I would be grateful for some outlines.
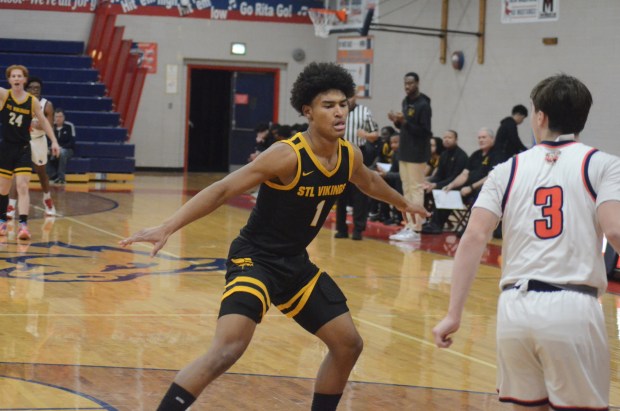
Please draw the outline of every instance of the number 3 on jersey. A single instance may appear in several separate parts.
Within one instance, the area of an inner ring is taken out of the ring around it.
[[[543,187],[537,189],[534,196],[534,205],[541,206],[541,210],[543,218],[535,220],[534,225],[535,234],[542,239],[549,239],[557,237],[562,233],[563,227],[563,189],[559,186]]]

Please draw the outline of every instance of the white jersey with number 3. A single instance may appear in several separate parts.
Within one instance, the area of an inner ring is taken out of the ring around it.
[[[487,209],[502,218],[503,229],[502,274],[499,287],[515,283],[521,279],[530,279],[559,284],[583,284],[596,287],[601,295],[606,289],[607,280],[602,253],[602,240],[603,234],[596,217],[596,208],[605,201],[620,200],[620,159],[573,140],[572,136],[563,136],[552,142],[546,141],[496,167],[490,174],[474,206]]]

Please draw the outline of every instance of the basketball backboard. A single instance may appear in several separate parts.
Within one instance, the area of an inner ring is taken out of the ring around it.
[[[335,10],[340,10],[345,9],[347,13],[346,21],[335,21],[331,28],[331,33],[336,33],[359,32],[362,28],[369,9],[374,8],[372,23],[378,23],[379,14],[378,5],[378,0],[325,0],[324,4],[326,9]]]

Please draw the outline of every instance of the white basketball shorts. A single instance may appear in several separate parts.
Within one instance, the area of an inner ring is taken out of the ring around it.
[[[596,297],[573,291],[541,292],[512,289],[502,292],[499,298],[497,321],[497,345],[498,367],[497,384],[500,401],[524,405],[543,405],[547,403],[557,408],[599,410],[606,410],[609,403],[610,377],[610,357],[602,307]]]
[[[39,166],[47,164],[48,160],[48,151],[47,138],[44,136],[32,139],[31,139],[30,143],[31,145],[32,161],[35,165]]]

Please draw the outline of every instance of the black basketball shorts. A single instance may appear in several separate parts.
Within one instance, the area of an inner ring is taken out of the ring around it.
[[[264,251],[242,238],[236,238],[231,245],[227,262],[226,285],[222,298],[219,315],[238,314],[247,316],[259,324],[272,303],[286,316],[293,319],[310,333],[314,334],[326,323],[349,310],[346,303],[346,297],[331,277],[311,262],[306,252],[293,256],[282,256]]]
[[[19,143],[19,144],[3,141],[0,145],[0,177],[10,179],[12,178],[13,174],[30,174],[32,171],[32,164],[30,143]]]

